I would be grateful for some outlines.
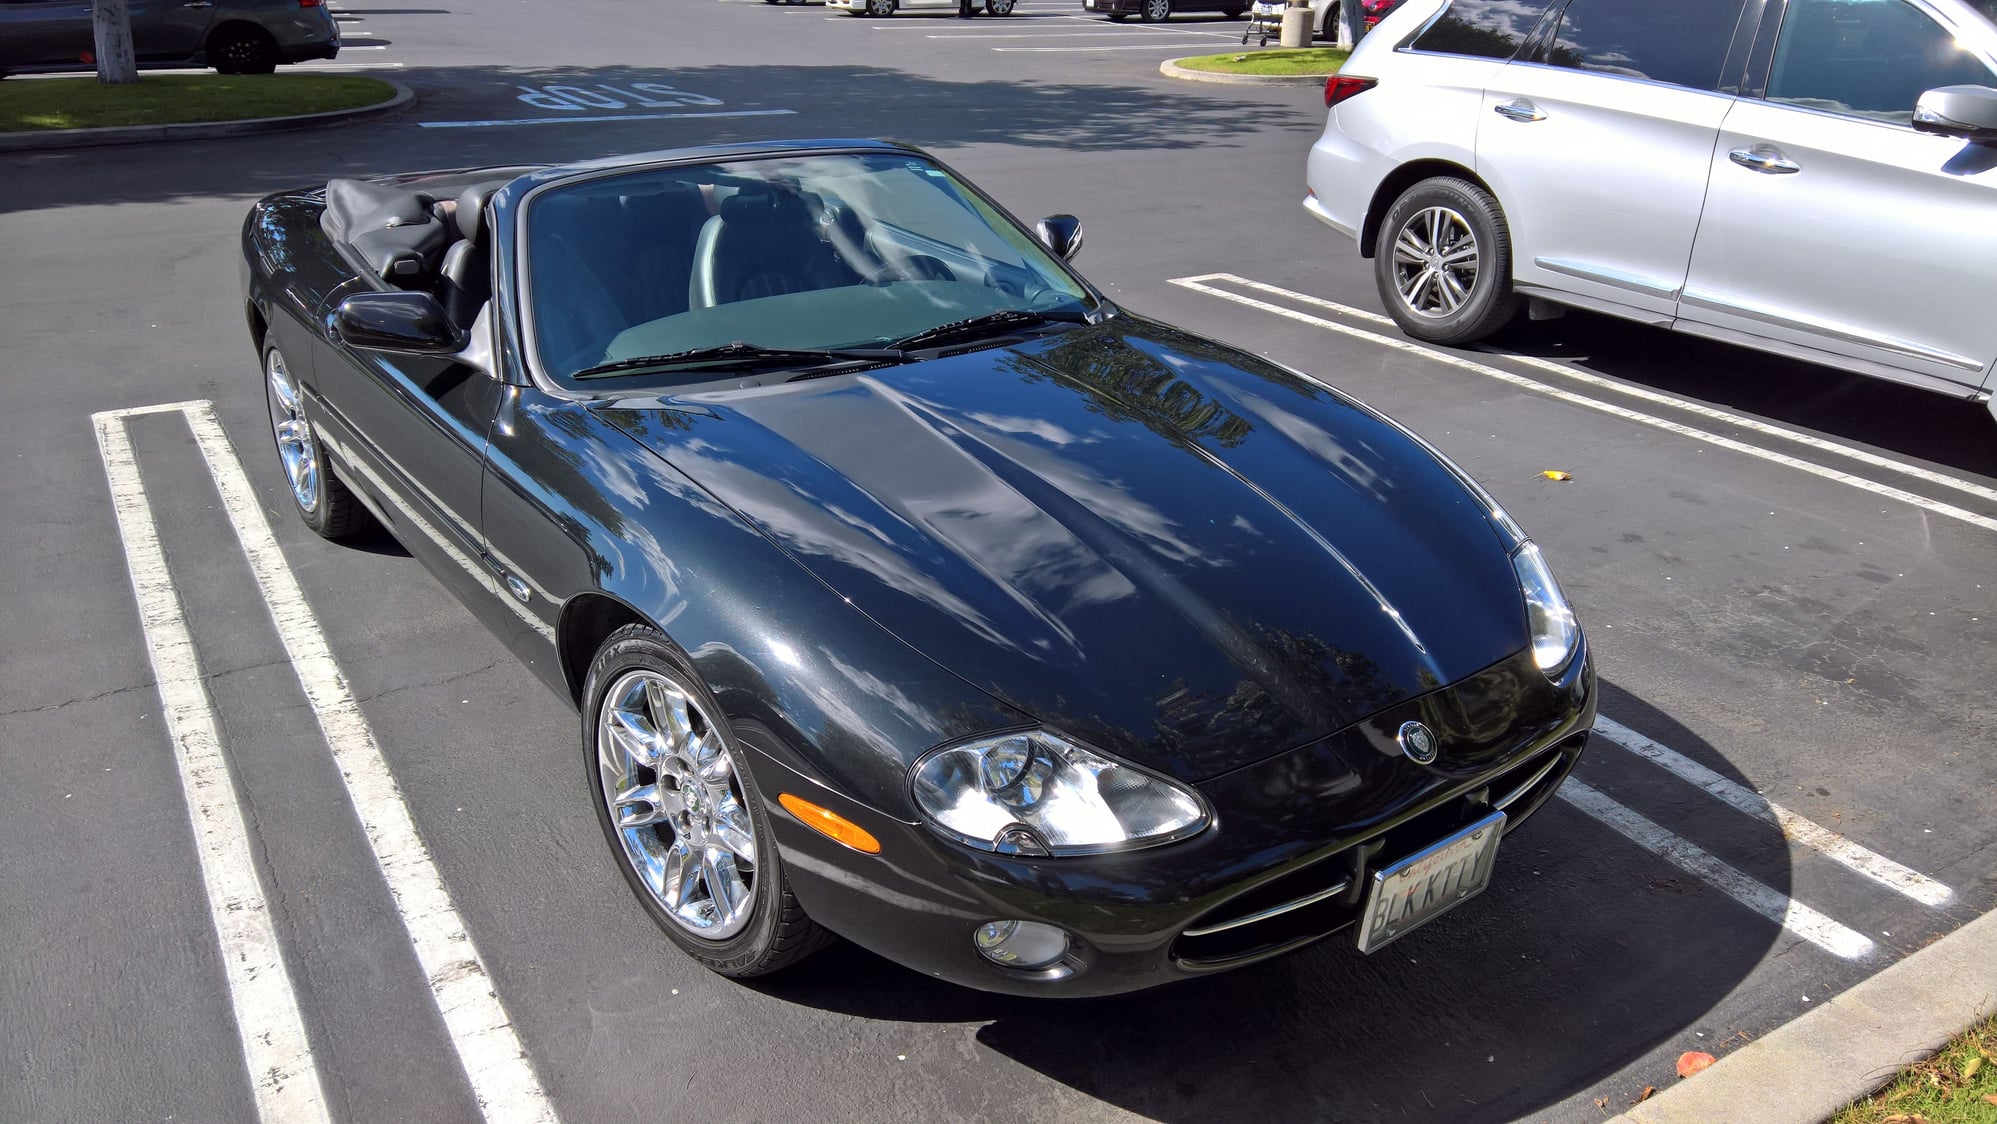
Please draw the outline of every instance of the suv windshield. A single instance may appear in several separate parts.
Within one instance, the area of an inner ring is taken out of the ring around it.
[[[563,381],[586,369],[652,356],[668,356],[736,343],[799,351],[874,347],[1003,310],[1045,313],[1050,317],[997,317],[994,326],[1074,320],[1096,303],[1085,287],[1035,239],[941,167],[911,153],[869,153],[778,157],[648,169],[552,186],[531,197],[523,221],[523,279],[531,336],[543,371]],[[700,374],[651,372],[652,381],[713,377],[713,367]]]

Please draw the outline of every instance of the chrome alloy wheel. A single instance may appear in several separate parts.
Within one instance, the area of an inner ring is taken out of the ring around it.
[[[289,485],[300,509],[308,516],[317,514],[322,498],[321,455],[309,422],[304,416],[300,391],[290,375],[282,354],[273,347],[267,354],[266,365],[268,407],[275,440]]]
[[[597,720],[600,786],[626,860],[656,902],[686,931],[705,940],[724,940],[740,932],[752,918],[757,861],[756,838],[735,765],[711,717],[676,685],[654,672],[640,669],[625,673],[605,692]]]
[[[1464,216],[1453,208],[1437,206],[1416,211],[1402,226],[1393,243],[1394,280],[1401,300],[1409,311],[1424,317],[1443,317],[1453,314],[1470,298],[1479,274],[1480,256],[1475,234]]]

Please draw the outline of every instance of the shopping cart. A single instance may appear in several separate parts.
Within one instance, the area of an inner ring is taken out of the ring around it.
[[[1271,38],[1280,38],[1283,12],[1287,6],[1286,0],[1255,0],[1250,10],[1249,17],[1241,42],[1245,46],[1251,37],[1259,37],[1258,46],[1265,47]]]

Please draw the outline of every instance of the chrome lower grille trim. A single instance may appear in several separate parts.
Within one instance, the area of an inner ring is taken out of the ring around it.
[[[1565,754],[1557,752],[1549,754],[1545,763],[1531,774],[1528,779],[1514,788],[1505,795],[1492,802],[1491,806],[1494,810],[1502,811],[1532,790],[1546,778],[1565,758]]]
[[[1181,936],[1188,937],[1200,937],[1222,932],[1275,917],[1334,897],[1345,892],[1350,884],[1349,880],[1342,880],[1330,888],[1214,925],[1186,930]]]

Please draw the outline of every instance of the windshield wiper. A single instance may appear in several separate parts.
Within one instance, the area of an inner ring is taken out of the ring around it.
[[[570,375],[572,379],[586,379],[631,373],[643,370],[666,370],[714,365],[761,366],[768,364],[811,365],[844,362],[885,362],[906,360],[907,356],[897,348],[858,348],[802,349],[777,348],[737,341],[732,343],[671,353],[618,360],[585,368]]]
[[[1019,309],[1002,309],[994,312],[930,328],[895,341],[887,346],[894,349],[909,349],[977,339],[990,334],[993,330],[1053,322],[1087,324],[1092,322],[1088,313],[1074,309],[1025,310]]]

